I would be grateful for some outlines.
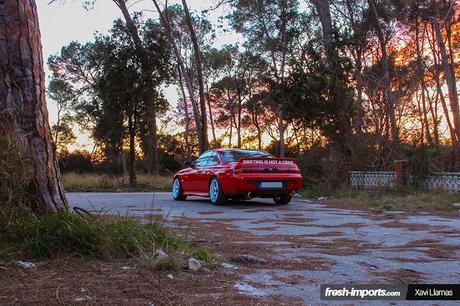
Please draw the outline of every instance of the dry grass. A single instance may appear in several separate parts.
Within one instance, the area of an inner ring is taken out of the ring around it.
[[[335,194],[333,199],[329,202],[345,207],[356,207],[379,208],[387,210],[400,210],[412,212],[419,211],[455,211],[456,209],[452,204],[460,201],[460,193],[453,193],[442,191],[431,191],[431,192],[415,190],[410,191],[382,190],[365,190],[361,191],[342,192]]]
[[[143,174],[137,174],[137,184],[134,186],[130,186],[127,178],[120,176],[101,174],[87,174],[68,173],[63,174],[64,186],[66,191],[80,191],[84,192],[99,191],[167,191],[171,188],[172,176],[155,176]]]

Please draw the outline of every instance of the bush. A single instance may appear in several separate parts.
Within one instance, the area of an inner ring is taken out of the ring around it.
[[[60,169],[64,172],[74,172],[81,173],[94,171],[94,167],[93,162],[91,158],[91,154],[86,151],[75,151],[71,153],[66,153],[59,156],[59,163]]]

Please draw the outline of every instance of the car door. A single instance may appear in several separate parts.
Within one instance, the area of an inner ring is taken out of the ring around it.
[[[215,166],[219,165],[219,160],[216,152],[212,150],[212,153],[207,160],[207,162],[206,166],[201,169],[200,177],[199,179],[200,187],[200,192],[205,193],[209,193],[209,184],[211,177],[214,173],[213,171],[212,171]]]
[[[189,192],[196,193],[202,193],[204,192],[202,187],[203,177],[203,169],[206,167],[207,161],[209,157],[212,153],[212,151],[208,151],[201,155],[192,165],[191,170],[189,174]]]

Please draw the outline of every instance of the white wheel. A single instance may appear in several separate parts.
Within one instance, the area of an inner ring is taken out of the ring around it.
[[[186,199],[186,197],[187,196],[183,195],[183,191],[181,183],[179,178],[177,177],[176,177],[173,182],[172,189],[172,196],[174,200],[178,200],[181,201]]]
[[[224,194],[222,188],[218,179],[214,177],[211,181],[209,189],[209,194],[211,202],[216,205],[221,205],[226,203],[227,198]]]

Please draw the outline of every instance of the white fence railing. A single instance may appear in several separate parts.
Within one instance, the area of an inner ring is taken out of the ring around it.
[[[448,191],[453,191],[460,192],[460,172],[436,172],[431,175],[422,177],[408,176],[407,179],[407,183],[411,185],[415,185],[427,190],[433,190],[438,189]],[[349,173],[350,175],[350,181],[351,187],[368,189],[377,188],[391,188],[396,186],[396,172],[392,171],[353,171]]]
[[[396,186],[396,172],[392,171],[351,171],[350,174],[350,182],[352,187],[359,188],[366,188],[364,189],[373,188],[390,188]]]

